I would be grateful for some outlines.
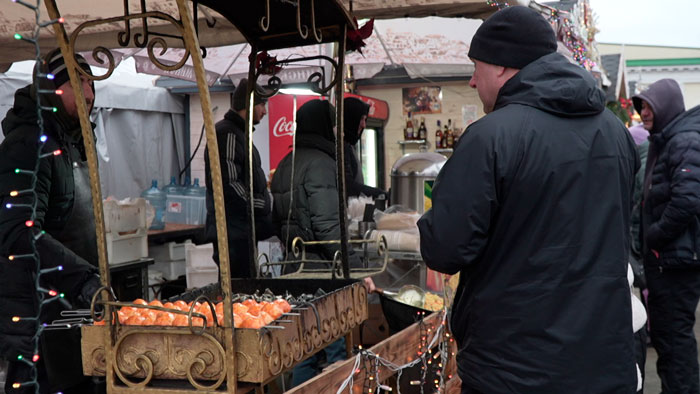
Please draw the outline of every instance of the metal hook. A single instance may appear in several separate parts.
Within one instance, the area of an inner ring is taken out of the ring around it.
[[[300,35],[303,39],[307,39],[308,37],[308,28],[306,25],[302,25],[301,22],[301,0],[297,0],[297,15],[296,13],[297,28]]]
[[[261,17],[259,24],[263,32],[267,32],[269,28],[270,22],[270,5],[269,0],[266,0],[266,16]]]
[[[314,0],[311,0],[311,28],[314,35],[314,37],[318,43],[321,43],[322,39],[322,33],[321,31],[316,29],[315,18],[314,4]]]

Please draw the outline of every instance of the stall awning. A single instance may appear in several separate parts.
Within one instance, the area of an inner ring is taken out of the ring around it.
[[[389,19],[402,17],[445,16],[459,16],[471,18],[483,18],[496,10],[483,0],[359,0],[341,0],[345,7],[350,11],[350,15],[359,19],[364,18]],[[30,36],[35,26],[35,14],[21,5],[8,2],[0,10],[0,49],[0,71],[6,70],[12,62],[34,58],[34,48],[25,42],[13,38],[14,32]],[[65,19],[65,27],[70,35],[80,24],[87,21],[124,15],[123,1],[109,0],[57,0],[58,8]],[[199,36],[201,45],[205,47],[217,47],[245,42],[243,35],[228,21],[218,13],[200,5],[198,14]],[[125,31],[125,24],[120,22],[93,26],[82,31],[76,45],[76,51],[91,51],[100,45],[106,48],[118,48],[125,47],[118,42],[118,33]],[[158,11],[178,17],[176,0],[146,0],[146,11]],[[176,35],[179,31],[170,23],[149,18],[149,31]],[[53,29],[46,28],[41,32],[40,45],[45,48],[56,47]],[[128,0],[131,14],[141,12],[140,0]],[[131,23],[131,36],[142,31],[141,22],[136,20]],[[175,47],[182,46],[181,40],[166,38],[168,45]],[[126,47],[137,47],[133,37]],[[47,13],[42,3],[42,14],[48,19]],[[209,26],[215,21],[214,27]]]

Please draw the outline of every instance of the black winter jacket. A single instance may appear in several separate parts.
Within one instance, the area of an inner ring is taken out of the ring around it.
[[[221,121],[216,123],[216,131],[224,195],[228,238],[238,240],[248,239],[249,230],[248,225],[247,200],[248,181],[249,177],[245,170],[245,161],[247,157],[245,139],[245,121],[235,110],[229,110]],[[271,219],[271,198],[267,190],[267,183],[257,148],[253,146],[253,189],[257,239],[262,240],[272,236]],[[205,150],[205,167],[207,190],[206,199],[207,213],[206,226],[207,238],[216,243],[216,227],[215,216],[208,150]]]
[[[644,236],[647,248],[645,256],[645,264],[667,268],[700,268],[700,185],[700,105],[678,116],[660,132],[651,134],[651,149],[654,153],[655,164],[647,176],[647,189],[643,208]]]
[[[626,277],[629,245],[629,219],[635,172],[639,164],[634,142],[623,124],[604,106],[604,95],[590,74],[555,53],[544,56],[523,68],[501,88],[493,111],[470,126],[435,181],[432,208],[419,221],[422,255],[429,268],[450,274],[461,273],[451,319],[452,329],[459,346],[458,369],[464,385],[484,393],[556,394],[591,393],[635,393],[636,381],[629,288]]]
[[[278,231],[278,235],[289,251],[293,240],[297,236],[306,241],[340,240],[340,229],[338,209],[338,194],[336,178],[335,147],[333,141],[333,120],[331,116],[320,116],[328,112],[324,107],[329,106],[325,101],[313,100],[301,107],[297,114],[296,153],[290,153],[279,163],[272,181],[271,188],[274,199],[273,220]],[[310,250],[325,260],[332,260],[335,253],[341,247],[337,244],[328,244]],[[349,249],[349,266],[358,268],[361,264],[359,256]]]
[[[37,153],[40,134],[37,122],[36,104],[28,86],[16,92],[14,105],[1,124],[5,137],[0,147],[0,240],[0,356],[15,358],[20,353],[29,356],[33,354],[32,337],[35,331],[32,322],[11,323],[12,316],[36,316],[37,307],[33,290],[35,269],[32,260],[19,258],[8,262],[8,256],[32,253],[32,239],[42,231],[46,232],[36,242],[36,249],[39,255],[42,270],[63,265],[62,271],[44,275],[43,286],[66,294],[66,298],[75,305],[85,301],[78,298],[85,282],[94,279],[98,269],[86,261],[54,239],[63,229],[73,209],[74,188],[72,162],[81,160],[82,139],[71,138],[69,133],[59,127],[52,113],[43,111],[45,134],[48,138],[42,152],[50,152],[60,149],[62,153],[57,156],[50,155],[39,161],[36,184],[36,219],[32,228],[24,225],[30,214],[26,208],[14,207],[7,209],[6,204],[31,204],[32,198],[26,193],[12,198],[9,191],[31,189],[31,176],[15,173],[16,168],[32,171],[36,167]],[[56,309],[49,306],[42,317],[44,322],[57,318]]]

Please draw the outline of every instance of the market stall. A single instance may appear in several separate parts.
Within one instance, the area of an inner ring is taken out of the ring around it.
[[[232,282],[229,273],[222,185],[209,93],[202,62],[202,53],[196,28],[198,5],[193,8],[184,0],[149,11],[144,0],[139,11],[126,1],[122,12],[108,8],[104,19],[85,20],[78,24],[73,19],[70,37],[55,1],[46,0],[45,6],[66,64],[75,95],[87,155],[98,239],[97,245],[102,288],[93,300],[91,318],[99,324],[83,326],[83,366],[85,374],[106,376],[108,392],[244,392],[253,389],[261,393],[264,384],[349,331],[367,318],[366,290],[355,278],[367,276],[369,271],[351,273],[347,259],[348,244],[370,244],[366,240],[350,241],[347,232],[345,198],[339,198],[341,236],[338,242],[341,250],[327,274],[327,283],[313,276],[299,278]],[[177,69],[190,57],[196,74],[212,168],[211,172],[217,221],[218,242],[221,258],[219,285],[181,296],[179,309],[159,302],[119,302],[110,290],[111,283],[104,229],[105,225],[94,138],[88,117],[88,108],[79,83],[81,75],[95,81],[108,78],[115,63],[110,51],[103,44],[115,41],[122,46],[147,46],[152,61],[160,68]],[[199,3],[229,22],[253,46],[248,79],[254,82],[262,73],[295,60],[273,60],[258,56],[261,51],[306,43],[337,42],[337,59],[327,58],[335,73],[331,84],[314,78],[309,80],[322,93],[333,91],[338,116],[337,157],[338,194],[344,197],[343,160],[343,64],[347,31],[357,27],[346,7],[337,0],[315,3],[269,1],[243,5],[203,1]],[[413,330],[391,340],[384,346],[416,346],[405,338],[410,336],[419,346],[417,361],[427,362],[434,346],[450,342],[444,312],[419,323],[418,335]],[[236,326],[234,299],[262,308],[259,304],[286,301],[291,308],[271,320],[245,327]],[[88,76],[77,64],[74,54],[80,47],[94,49],[110,67],[105,75]],[[186,50],[184,58],[174,65],[159,62],[156,49],[167,48],[167,41],[179,41]],[[157,313],[171,314],[181,322],[174,327],[155,322]],[[119,313],[137,311],[139,324],[131,324]],[[470,10],[489,10],[482,2],[464,0]],[[443,348],[434,359],[441,358],[441,372],[447,368],[448,351]],[[377,381],[368,383],[374,375],[366,374],[365,384],[382,386],[386,372],[381,378],[377,369]],[[37,31],[31,40],[19,33],[18,41],[47,42]],[[84,30],[95,46],[77,44]],[[249,84],[247,113],[251,113],[254,84]],[[266,85],[274,92],[282,81],[272,77]],[[412,10],[419,14],[427,10],[404,4],[403,11]],[[451,377],[444,374],[438,386],[446,387]],[[247,143],[251,157],[252,146],[249,120]],[[438,8],[457,13],[459,8],[451,1],[452,7]],[[254,217],[251,198],[249,202],[250,218]],[[255,234],[254,220],[250,220],[251,234]],[[119,25],[125,26],[123,31],[110,30]],[[250,245],[255,250],[256,240],[251,236]],[[131,30],[132,23],[140,25],[138,30]],[[153,27],[164,25],[169,29],[160,30]]]

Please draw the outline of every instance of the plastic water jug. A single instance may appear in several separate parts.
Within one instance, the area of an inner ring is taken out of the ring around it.
[[[176,176],[172,176],[171,179],[170,184],[166,186],[164,186],[161,190],[167,194],[167,195],[176,194],[182,194],[184,188],[177,184]]]
[[[187,216],[186,223],[196,225],[204,224],[206,217],[206,204],[205,200],[206,192],[206,188],[200,186],[198,177],[194,179],[194,184],[186,189],[184,194],[187,198]]]
[[[165,193],[158,189],[157,180],[153,179],[151,188],[150,188],[142,192],[141,196],[149,202],[153,207],[155,212],[155,216],[149,230],[163,230],[165,225],[164,220],[164,214],[166,206],[166,193]]]

